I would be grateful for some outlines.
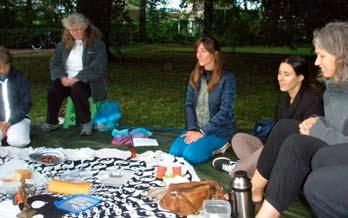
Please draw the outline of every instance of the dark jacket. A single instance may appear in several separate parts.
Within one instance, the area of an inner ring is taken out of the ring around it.
[[[12,125],[17,123],[27,117],[32,105],[31,95],[30,90],[30,86],[28,81],[21,72],[17,71],[12,66],[7,78],[9,83],[7,84],[8,90],[8,95],[10,111],[10,116],[9,121]],[[5,121],[5,113],[4,104],[2,100],[2,94],[3,96],[1,85],[0,83],[0,121]]]
[[[320,94],[315,92],[308,88],[301,87],[296,96],[292,104],[290,104],[290,98],[287,92],[282,92],[279,100],[277,114],[277,120],[284,119],[294,119],[299,121],[303,121],[313,115],[320,115],[320,116],[324,114],[322,98]]]
[[[201,128],[205,134],[214,134],[220,136],[232,136],[235,130],[235,119],[234,108],[236,89],[236,81],[234,75],[230,72],[224,71],[221,79],[214,89],[209,94],[209,101],[208,99],[209,106],[210,120]],[[196,109],[199,90],[194,90],[190,83],[187,90],[185,107],[186,115],[186,120],[187,130],[196,130],[200,128],[197,125]],[[209,81],[210,77],[207,77],[207,81]]]
[[[105,100],[107,98],[106,81],[105,82],[106,76],[107,56],[106,49],[104,43],[100,38],[96,38],[91,45],[83,50],[83,54],[82,58],[83,68],[75,77],[85,83],[89,83],[91,90],[91,94],[94,102]],[[55,50],[54,54],[50,62],[50,68],[51,80],[53,81],[57,79],[68,75],[66,72],[66,61],[69,55],[71,50],[65,49],[63,42],[60,42]]]
[[[319,120],[313,125],[310,131],[310,135],[318,138],[324,141],[330,145],[344,143],[348,143],[348,88],[346,83],[340,86],[336,86],[331,80],[326,82],[326,90],[324,94],[324,105],[325,117],[319,116]]]

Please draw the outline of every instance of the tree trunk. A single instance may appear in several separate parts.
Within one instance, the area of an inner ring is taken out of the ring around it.
[[[214,1],[212,0],[205,0],[204,3],[204,19],[203,34],[206,35],[210,35],[212,31],[213,17],[214,5]]]
[[[110,19],[113,1],[114,0],[97,0],[99,1],[91,0],[78,0],[77,4],[77,8],[79,12],[83,14],[90,19],[90,20],[102,33],[108,55],[109,60],[112,61],[118,60],[118,58],[116,57],[111,53],[109,40],[110,32]]]
[[[138,34],[140,43],[141,42],[143,42],[147,40],[146,25],[146,8],[147,0],[140,0],[139,11],[139,32]]]
[[[25,13],[25,20],[26,18],[25,23],[29,26],[31,26],[33,21],[33,17],[32,4],[32,0],[26,0]]]

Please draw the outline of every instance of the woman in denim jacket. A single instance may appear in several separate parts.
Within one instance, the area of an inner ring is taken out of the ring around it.
[[[201,163],[207,161],[215,151],[223,147],[231,138],[235,130],[235,124],[234,105],[236,89],[236,83],[234,75],[230,72],[223,70],[223,65],[221,55],[221,48],[218,42],[212,37],[203,37],[196,42],[195,47],[196,56],[198,61],[195,68],[191,74],[187,91],[185,107],[187,130],[172,143],[170,150],[171,155],[182,157],[189,162],[195,164]]]

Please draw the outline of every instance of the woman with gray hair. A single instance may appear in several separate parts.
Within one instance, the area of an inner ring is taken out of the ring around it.
[[[107,55],[105,46],[102,40],[100,31],[84,16],[78,13],[72,13],[61,20],[64,27],[64,31],[62,35],[62,41],[58,44],[50,63],[50,71],[51,79],[53,83],[48,91],[47,101],[48,107],[46,121],[48,122],[40,128],[47,133],[60,127],[58,119],[59,110],[63,101],[66,97],[70,96],[74,104],[76,113],[76,118],[82,125],[81,135],[91,135],[92,131],[91,117],[88,97],[92,97],[94,102],[102,101],[106,99],[106,90],[105,73],[107,62]]]
[[[30,121],[28,114],[31,108],[32,104],[30,92],[30,86],[28,81],[21,72],[17,71],[12,65],[12,57],[9,51],[4,47],[0,45],[0,144],[5,143],[11,146],[20,147],[24,147],[30,143]]]
[[[347,41],[348,35],[348,22],[334,22],[328,24],[320,30],[314,31],[314,36],[313,43],[317,57],[314,65],[319,67],[321,71],[320,75],[326,86],[326,90],[324,94],[324,117],[315,115],[301,122],[290,120],[282,120],[277,123],[270,134],[258,162],[257,168],[252,179],[253,201],[262,201],[263,189],[267,186],[264,201],[256,217],[266,217],[268,218],[279,217],[281,212],[287,209],[301,189],[308,175],[312,175],[319,168],[316,163],[311,168],[311,162],[314,155],[317,164],[319,158],[326,158],[329,156],[321,155],[317,156],[316,153],[328,153],[326,148],[338,149],[338,146],[348,146],[348,112],[346,109],[348,106],[348,45]],[[327,207],[327,212],[337,210],[339,213],[334,213],[316,214],[321,217],[348,217],[348,204],[346,198],[340,198],[339,191],[347,189],[331,189],[333,198],[329,200],[333,203],[325,203],[320,205]],[[346,178],[346,175],[337,175],[328,180],[334,184],[342,177]],[[334,209],[333,202],[337,202],[341,199],[343,200]],[[312,206],[316,199],[310,198]],[[318,180],[317,183],[326,182],[325,180]],[[313,197],[313,195],[309,195],[307,190],[307,196]],[[327,161],[323,159],[323,164]]]

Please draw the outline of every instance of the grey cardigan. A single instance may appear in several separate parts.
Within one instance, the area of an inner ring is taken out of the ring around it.
[[[103,41],[99,38],[96,38],[88,48],[84,48],[82,57],[83,69],[77,74],[76,78],[85,83],[89,83],[91,90],[91,94],[94,102],[102,101],[107,98],[107,94],[105,78],[106,77],[107,55],[105,45]],[[68,75],[66,71],[66,67],[65,64],[71,50],[65,48],[63,42],[60,42],[55,50],[54,54],[50,61],[50,70],[51,80],[53,81],[57,79]]]
[[[318,138],[330,145],[344,143],[348,143],[348,86],[346,85],[337,86],[330,80],[326,82],[326,90],[324,94],[324,111],[325,117],[318,116],[319,120],[313,125],[310,131],[310,135]]]

